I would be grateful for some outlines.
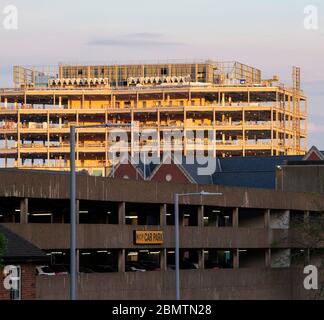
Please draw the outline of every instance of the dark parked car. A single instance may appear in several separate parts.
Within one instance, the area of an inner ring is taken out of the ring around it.
[[[146,271],[159,271],[160,269],[160,265],[153,261],[141,261],[140,264]]]
[[[94,273],[95,271],[90,268],[81,266],[79,269],[79,272],[82,273]]]
[[[103,273],[107,273],[116,272],[119,270],[115,267],[110,265],[95,265],[97,266],[93,266],[92,269],[94,272]]]
[[[145,272],[146,270],[144,266],[143,266],[138,262],[127,262],[125,267],[126,271],[141,272]]]
[[[205,263],[205,268],[208,269],[220,269],[229,268],[231,267],[228,263],[224,262],[220,262],[208,260]]]
[[[69,272],[66,266],[62,265],[52,265],[51,267],[54,271],[56,275],[65,275],[69,274]]]
[[[197,269],[196,263],[195,265],[194,263],[187,260],[183,260],[179,262],[180,266],[180,269],[188,270],[191,269]],[[171,264],[173,265],[168,265],[168,269],[175,270],[175,265]]]

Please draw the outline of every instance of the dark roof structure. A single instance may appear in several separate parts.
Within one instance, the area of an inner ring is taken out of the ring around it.
[[[212,184],[230,186],[275,189],[276,169],[277,167],[285,164],[290,161],[298,162],[303,160],[303,156],[255,156],[253,157],[239,157],[217,158],[194,158],[190,159],[184,158],[181,166],[184,168],[197,184]],[[199,173],[199,170],[207,168],[208,165],[212,171],[210,174],[208,169]]]
[[[0,224],[0,232],[4,237],[6,241],[6,247],[5,252],[3,257],[2,257],[5,263],[30,262],[45,262],[49,259],[43,251],[23,238],[14,233],[4,226]]]
[[[294,162],[302,161],[303,156],[277,156],[267,157],[258,156],[254,157],[240,157],[224,158],[220,159],[221,170],[213,174],[213,184],[222,185],[243,187],[260,188],[274,189],[275,187],[276,171],[277,167],[285,164],[289,161],[296,161]]]

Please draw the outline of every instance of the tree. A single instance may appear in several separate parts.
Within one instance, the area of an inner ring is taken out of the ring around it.
[[[315,265],[319,270],[320,277],[318,286],[319,290],[316,291],[314,295],[314,299],[324,299],[324,280],[323,276],[324,264],[324,213],[320,212],[317,213],[313,212],[309,214],[291,216],[290,221],[289,231],[283,235],[280,239],[272,243],[272,247],[276,247],[280,244],[284,244],[288,247],[297,248],[291,252],[290,258],[292,262],[300,266]]]
[[[4,235],[0,233],[0,267],[3,267],[3,257],[6,251],[7,241]]]

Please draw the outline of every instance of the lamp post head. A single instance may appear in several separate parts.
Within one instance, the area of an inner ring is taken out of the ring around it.
[[[224,195],[221,193],[214,193],[202,191],[200,193],[201,196],[214,195]]]

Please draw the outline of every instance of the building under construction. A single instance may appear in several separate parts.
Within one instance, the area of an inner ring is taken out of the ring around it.
[[[156,132],[155,138],[140,141],[138,147],[153,144],[157,149],[157,154],[178,150],[185,155],[200,152],[219,157],[267,155],[301,155],[307,151],[307,98],[300,89],[300,69],[295,67],[293,71],[293,84],[290,88],[279,82],[279,77],[275,76],[271,79],[263,79],[260,70],[237,62],[200,61],[188,63],[174,61],[163,63],[144,63],[83,65],[63,64],[53,67],[29,67],[15,66],[13,72],[14,88],[0,90],[0,164],[4,167],[33,168],[57,170],[69,170],[69,134],[71,125],[88,125],[110,123],[118,124],[139,123],[139,130],[148,129]],[[110,154],[113,143],[109,138],[110,128],[77,129],[76,162],[78,170],[86,170],[95,175],[107,175],[111,167],[111,159]],[[128,132],[128,140],[132,140],[131,128],[124,127]],[[133,151],[134,144],[130,144],[128,148],[129,153]],[[174,132],[182,132],[182,137],[177,136]]]

